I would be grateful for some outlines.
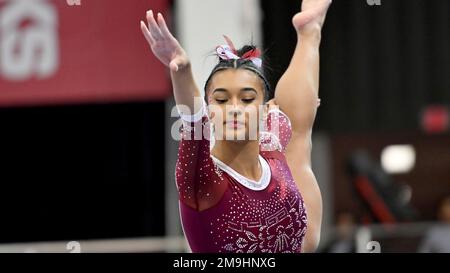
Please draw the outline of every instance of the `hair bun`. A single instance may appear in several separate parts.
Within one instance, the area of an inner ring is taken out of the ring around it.
[[[241,49],[237,50],[237,55],[240,57],[242,57],[248,53],[250,53],[256,51],[257,51],[257,47],[252,45],[244,45]]]

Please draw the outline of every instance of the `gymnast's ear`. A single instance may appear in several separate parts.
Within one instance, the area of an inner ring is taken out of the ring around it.
[[[207,112],[209,113],[209,117],[211,120],[214,119],[215,115],[215,113],[216,112],[212,111]]]
[[[267,111],[272,110],[270,109],[275,109],[279,107],[276,102],[274,97],[273,99],[272,99],[268,101],[267,101],[265,105],[267,106]]]

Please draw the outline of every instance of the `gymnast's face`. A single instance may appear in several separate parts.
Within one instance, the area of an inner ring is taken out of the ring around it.
[[[214,125],[216,140],[239,141],[258,140],[259,122],[262,118],[264,110],[264,86],[262,80],[253,72],[243,69],[227,69],[215,73],[212,78],[207,90],[207,95],[211,121]]]

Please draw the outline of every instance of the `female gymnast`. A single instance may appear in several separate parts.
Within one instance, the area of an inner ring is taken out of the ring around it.
[[[193,252],[268,252],[314,252],[319,243],[322,213],[321,193],[311,167],[311,134],[318,104],[319,74],[319,47],[321,39],[321,31],[331,0],[303,0],[300,11],[291,19],[297,34],[297,44],[290,64],[275,87],[274,100],[266,101],[270,88],[261,66],[260,52],[255,46],[245,46],[237,51],[229,38],[225,37],[227,44],[215,48],[220,61],[213,69],[204,87],[205,98],[201,98],[201,93],[194,80],[188,56],[169,30],[162,15],[158,12],[156,19],[150,9],[146,14],[147,24],[141,21],[141,29],[155,56],[164,64],[169,67],[175,100],[183,123],[176,170],[176,182],[179,194],[180,215],[185,235]],[[256,137],[252,138],[252,116],[257,116]],[[210,126],[215,140],[214,145],[210,147]]]

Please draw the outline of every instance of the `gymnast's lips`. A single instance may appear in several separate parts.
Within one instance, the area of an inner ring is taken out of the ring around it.
[[[235,120],[231,120],[229,121],[225,121],[224,124],[225,125],[231,128],[236,129],[240,127],[246,126],[245,125],[245,123]]]

